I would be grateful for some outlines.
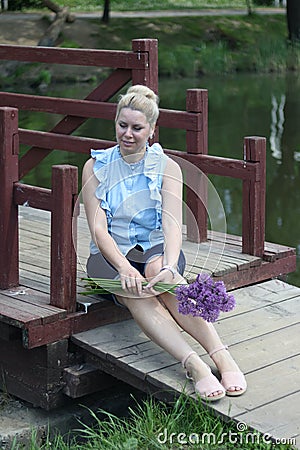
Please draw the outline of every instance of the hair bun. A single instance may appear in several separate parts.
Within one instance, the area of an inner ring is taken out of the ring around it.
[[[145,115],[148,121],[152,128],[154,128],[159,115],[159,107],[158,109],[159,97],[155,93],[155,92],[148,87],[143,85],[132,85],[127,91],[125,95],[121,95],[117,107],[116,116],[115,120],[117,120],[120,112],[122,108],[129,108],[140,111]]]
[[[149,99],[149,100],[153,101],[157,104],[159,103],[159,99],[157,95],[155,94],[153,90],[152,91],[149,87],[142,85],[133,85],[127,90],[127,94],[131,94],[142,95]]]

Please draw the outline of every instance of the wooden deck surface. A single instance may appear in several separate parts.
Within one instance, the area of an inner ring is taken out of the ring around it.
[[[266,242],[265,247],[265,253],[263,258],[242,253],[242,242],[240,236],[228,235],[215,231],[209,233],[209,241],[199,244],[187,241],[185,233],[183,235],[183,248],[187,262],[185,274],[187,278],[194,278],[201,270],[225,281],[228,289],[247,284],[269,278],[272,271],[270,267],[275,266],[273,271],[277,276],[281,273],[288,273],[296,260],[295,249],[282,245]],[[37,281],[49,285],[50,251],[50,212],[20,207],[20,221],[21,279],[28,280],[32,279],[31,272],[39,275]],[[89,253],[89,247],[90,237],[83,208],[82,206],[78,222],[77,264],[79,285],[81,277],[86,275],[85,270],[86,261]],[[282,270],[276,273],[279,268],[277,264],[282,263]],[[285,259],[291,262],[285,268]]]
[[[234,291],[237,303],[235,310],[222,316],[216,327],[224,342],[228,344],[232,353],[247,376],[248,390],[243,396],[236,398],[226,398],[209,406],[223,416],[232,418],[238,422],[246,423],[248,427],[263,433],[269,434],[276,439],[297,439],[299,445],[300,403],[299,374],[300,366],[300,349],[299,345],[300,289],[277,280],[272,280]],[[180,363],[149,340],[140,330],[131,318],[122,322],[103,326],[93,330],[73,335],[72,342],[86,354],[88,361],[98,365],[102,370],[139,388],[152,393],[159,398],[166,400],[185,389],[190,395],[194,395],[193,384],[186,380]],[[192,339],[188,338],[193,348],[211,365],[210,358],[206,355],[201,346]]]
[[[299,345],[300,289],[275,279],[233,290],[237,303],[235,310],[222,316],[216,326],[224,342],[230,346],[231,350],[247,377],[249,388],[246,394],[239,398],[231,399],[227,397],[210,406],[220,414],[248,424],[248,426],[279,439],[289,439],[297,437],[299,445],[300,401],[299,380],[300,364]],[[180,364],[154,344],[144,335],[131,319],[73,334],[72,344],[86,355],[87,360],[99,366],[103,371],[166,400],[183,389],[193,396],[193,386],[185,378]],[[49,305],[49,283],[50,230],[49,213],[24,207],[20,207],[20,287],[0,292],[0,322],[19,327],[31,327],[33,333],[48,326],[63,323],[67,318],[67,312]],[[225,245],[220,234],[216,233],[209,242],[199,245],[184,241],[184,249],[187,259],[187,276],[192,277],[201,270],[223,277],[233,272],[238,273],[251,268],[260,269],[265,262],[259,258],[242,254],[240,250],[240,238],[229,236]],[[83,287],[80,279],[85,273],[85,264],[89,248],[89,235],[84,215],[79,219],[78,232],[78,308],[88,311],[100,303],[98,299],[80,296]],[[290,251],[286,247],[266,244],[270,261],[276,259],[276,252]],[[210,360],[198,344],[188,337],[192,345],[208,364]],[[104,309],[101,314],[112,314]]]
[[[243,422],[263,433],[270,433],[273,437],[281,439],[299,438],[299,406],[300,398],[299,383],[300,353],[299,343],[300,289],[278,280],[274,279],[233,290],[238,304],[234,311],[223,315],[216,325],[217,329],[223,340],[228,345],[247,377],[249,388],[246,394],[239,398],[231,399],[227,397],[211,406],[221,415]],[[73,328],[72,344],[86,356],[87,361],[99,366],[103,371],[166,400],[183,389],[193,396],[193,386],[185,378],[180,364],[154,344],[142,333],[131,319],[109,324],[79,333]],[[51,338],[58,339],[71,335],[70,328],[64,332],[63,328],[68,318],[67,312],[49,305],[50,216],[48,212],[20,207],[20,287],[0,292],[0,322],[29,330],[29,338],[33,340],[34,345],[43,344],[43,328],[59,330]],[[241,253],[241,241],[239,237],[227,236],[225,244],[220,234],[214,233],[209,242],[199,245],[185,241],[183,246],[187,259],[187,276],[191,277],[204,270],[221,279],[237,280],[250,270],[262,270],[263,265],[282,259],[291,254],[290,248],[266,243],[266,260]],[[81,214],[78,226],[78,309],[84,314],[99,306],[99,300],[91,297],[83,297],[80,293],[83,288],[80,278],[85,275],[85,265],[89,249],[89,235],[85,218]],[[110,306],[99,310],[101,316],[122,310],[108,302]],[[209,359],[200,346],[189,338],[193,347],[209,363]]]
[[[130,314],[122,312],[109,301],[93,297],[85,297],[80,294],[84,289],[81,278],[86,275],[85,267],[89,251],[89,245],[90,237],[83,209],[81,211],[78,222],[77,265],[77,312],[71,314],[50,304],[50,212],[20,206],[19,212],[20,260],[19,268],[20,274],[20,286],[6,290],[0,290],[0,322],[23,329],[23,343],[27,348],[31,348],[68,337],[75,332],[83,331],[102,324],[128,318]],[[223,280],[229,290],[275,277],[280,274],[288,273],[293,270],[296,262],[295,249],[277,244],[265,243],[265,253],[263,258],[242,253],[241,237],[223,234],[216,232],[209,233],[209,241],[199,244],[187,241],[184,233],[183,238],[183,248],[187,261],[185,277],[192,279],[202,271],[211,274],[214,278]]]

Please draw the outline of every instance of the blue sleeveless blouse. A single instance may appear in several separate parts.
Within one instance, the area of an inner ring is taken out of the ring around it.
[[[147,149],[144,158],[136,163],[129,164],[122,157],[118,145],[105,150],[91,150],[91,156],[95,159],[94,168],[94,173],[99,181],[95,194],[106,214],[109,233],[115,240],[121,252],[125,255],[134,247],[139,244],[145,251],[154,246],[165,242],[162,230],[162,203],[161,190],[164,172],[168,158],[159,144],[155,143],[151,147],[147,145]],[[100,251],[92,240],[90,247],[91,254],[95,254]]]

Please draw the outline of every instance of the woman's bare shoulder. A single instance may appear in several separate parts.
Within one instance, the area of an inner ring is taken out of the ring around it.
[[[174,160],[173,159],[169,157],[168,159],[167,157],[167,162],[164,175],[175,177],[177,179],[181,179],[182,177],[182,173],[180,165]]]

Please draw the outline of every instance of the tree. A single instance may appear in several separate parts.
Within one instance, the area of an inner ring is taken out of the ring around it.
[[[109,21],[110,2],[109,0],[104,0],[104,8],[102,18],[102,20],[104,23],[108,23]]]
[[[300,1],[298,0],[287,0],[287,16],[288,34],[288,38],[291,43],[293,43],[300,42]]]
[[[252,14],[251,1],[252,0],[246,0],[246,4],[248,12],[248,15],[251,15]]]

